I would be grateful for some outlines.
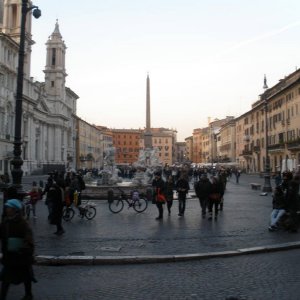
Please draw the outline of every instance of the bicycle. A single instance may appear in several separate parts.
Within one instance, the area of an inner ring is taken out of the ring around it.
[[[31,201],[31,197],[28,195],[26,195],[24,199],[24,210],[26,218],[27,219],[29,219],[30,215],[31,210],[33,213],[33,206]]]
[[[140,198],[138,192],[136,191],[133,192],[131,197],[128,197],[124,191],[122,189],[118,188],[120,192],[120,194],[117,199],[113,199],[109,201],[109,210],[113,213],[118,213],[122,211],[124,207],[124,201],[126,201],[128,205],[128,210],[131,206],[136,212],[140,213],[146,210],[148,206],[148,202],[144,198]]]
[[[83,204],[79,206],[77,206],[78,212],[79,210],[79,215],[77,215],[81,218],[85,218],[84,217],[89,220],[92,220],[96,215],[96,208],[94,204],[90,203],[89,204],[89,200]],[[70,206],[65,206],[63,210],[63,216],[62,216],[65,221],[71,221],[75,214],[75,210],[73,209],[72,205],[68,205]]]

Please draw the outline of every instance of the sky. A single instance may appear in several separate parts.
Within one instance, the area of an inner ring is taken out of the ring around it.
[[[36,0],[32,2],[42,10],[41,18],[32,20],[32,31],[33,39],[31,76],[40,81],[44,81],[44,71],[46,60],[46,41],[53,31],[57,18],[61,34],[67,47],[66,58],[66,69],[67,73],[66,86],[72,89],[79,97],[77,104],[77,115],[89,123],[119,129],[144,128],[146,123],[146,77],[149,72],[151,96],[151,127],[162,127],[176,129],[178,142],[192,135],[194,129],[208,126],[208,117],[222,119],[229,115],[237,117],[251,109],[251,104],[259,99],[259,95],[263,92],[263,80],[266,73],[268,86],[272,87],[280,80],[300,67],[300,0],[133,0],[88,0],[87,2],[66,0]]]

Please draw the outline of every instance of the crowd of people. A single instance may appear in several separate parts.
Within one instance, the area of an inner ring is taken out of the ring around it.
[[[197,173],[197,178],[191,169],[177,169],[175,174],[167,168],[162,169],[164,170],[159,170],[154,173],[154,178],[152,182],[152,186],[154,190],[153,195],[153,203],[155,203],[158,209],[158,215],[155,220],[162,220],[163,218],[164,205],[166,204],[169,217],[171,214],[171,209],[173,205],[174,196],[174,192],[177,192],[178,202],[178,216],[183,217],[185,212],[187,195],[190,189],[190,180],[193,176],[194,187],[195,193],[199,200],[202,214],[205,219],[207,212],[209,221],[213,218],[217,220],[219,210],[223,210],[224,197],[227,181],[227,177],[230,176],[227,170],[223,169],[217,170],[210,170],[202,169],[201,173]]]

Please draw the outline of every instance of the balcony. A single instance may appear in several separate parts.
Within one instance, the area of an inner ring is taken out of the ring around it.
[[[287,149],[290,150],[299,150],[300,148],[300,138],[297,138],[297,139],[290,141],[287,142]]]
[[[253,149],[253,151],[257,153],[260,152],[260,146],[254,146]]]
[[[242,153],[243,156],[252,156],[253,153],[252,150],[243,150]]]
[[[285,148],[285,147],[284,143],[280,143],[276,144],[268,145],[268,150],[272,152],[283,152]]]

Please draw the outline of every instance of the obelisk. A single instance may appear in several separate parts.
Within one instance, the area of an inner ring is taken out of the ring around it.
[[[152,149],[152,139],[151,126],[150,101],[150,83],[149,74],[147,74],[146,85],[146,126],[144,136],[144,143],[145,149]]]

